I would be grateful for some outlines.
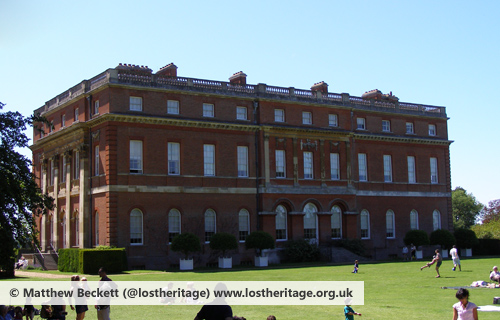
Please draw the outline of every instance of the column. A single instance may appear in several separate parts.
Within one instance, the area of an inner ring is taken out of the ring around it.
[[[90,208],[89,197],[86,195],[90,192],[89,187],[89,162],[87,149],[87,145],[83,145],[78,148],[80,162],[79,179],[79,208],[78,212],[79,216],[79,248],[91,247],[91,236],[92,228],[90,224]]]
[[[71,212],[72,214],[71,205],[71,159],[72,159],[71,155],[71,151],[66,151],[63,156],[66,160],[66,179],[65,208],[66,206],[65,215],[65,222],[66,220],[65,229],[65,239],[63,239],[65,244],[63,247],[67,248],[71,248],[71,238],[72,234],[71,229]]]
[[[60,156],[56,155],[51,158],[53,169],[54,167],[53,174],[54,174],[53,179],[53,192],[55,204],[54,208],[54,212],[52,222],[52,228],[53,232],[52,243],[51,243],[54,250],[57,250],[59,247],[59,230],[58,226],[59,220],[59,213],[60,215],[58,204],[59,182],[59,157]]]
[[[47,233],[48,235],[47,229],[49,226],[47,225],[47,221],[46,216],[48,215],[42,215],[42,217],[40,227],[40,232],[41,239],[40,246],[41,244],[41,249],[43,252],[48,245],[47,240]],[[42,193],[45,194],[47,193],[47,161],[46,159],[42,161],[41,170],[41,185]]]

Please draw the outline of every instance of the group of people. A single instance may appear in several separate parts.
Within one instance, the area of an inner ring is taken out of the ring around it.
[[[442,264],[442,256],[439,249],[436,249],[432,261],[429,262],[420,268],[421,271],[425,268],[430,268],[430,266],[436,264],[435,269],[437,273],[436,279],[440,277],[440,274],[439,269]],[[458,254],[458,250],[454,244],[451,250],[450,248],[450,255],[453,261],[453,266],[452,271],[456,271],[457,267],[459,268],[459,271],[461,271],[461,266],[460,259]]]
[[[34,307],[30,305],[31,309],[26,307],[29,307],[27,306],[23,307],[19,306],[12,306],[0,305],[0,320],[22,320],[25,316],[27,320],[33,320],[34,314]]]

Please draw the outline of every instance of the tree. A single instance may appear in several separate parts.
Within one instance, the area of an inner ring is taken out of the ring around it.
[[[53,199],[43,193],[36,183],[34,174],[30,171],[31,161],[14,149],[28,147],[29,139],[24,132],[27,126],[32,126],[34,122],[47,122],[42,118],[36,115],[26,118],[18,112],[0,112],[0,230],[0,238],[2,245],[2,251],[0,255],[0,268],[6,271],[6,276],[12,276],[14,271],[10,272],[14,257],[14,250],[22,246],[27,246],[38,242],[35,218],[41,214],[53,209]],[[5,105],[0,102],[0,111]]]
[[[245,241],[245,245],[246,249],[256,249],[258,257],[260,256],[263,250],[268,249],[273,249],[275,246],[274,238],[268,233],[263,231],[254,231],[248,235]]]
[[[430,236],[430,243],[433,245],[439,245],[445,249],[449,249],[455,244],[456,240],[454,236],[450,231],[443,229],[439,229],[434,231],[433,231]]]
[[[234,250],[238,249],[238,243],[236,238],[233,234],[222,232],[218,233],[216,233],[211,237],[209,246],[213,250],[217,250],[222,252],[222,257],[226,257],[226,254],[225,256],[227,250]]]
[[[457,247],[462,248],[471,248],[477,245],[478,245],[479,242],[476,235],[473,230],[462,228],[460,229],[456,229],[454,233],[455,238]]]
[[[175,252],[183,252],[186,261],[190,252],[196,252],[201,250],[200,239],[196,235],[192,233],[186,232],[187,233],[182,233],[175,236],[172,240],[171,246],[171,250]]]
[[[456,187],[452,192],[452,210],[454,227],[455,229],[464,228],[468,229],[475,224],[476,219],[480,213],[484,206],[479,202],[476,199],[473,195],[466,192],[466,190],[460,187]]]
[[[484,207],[481,213],[482,221],[483,224],[486,224],[490,222],[495,221],[500,219],[500,199],[496,199],[489,202],[487,207]]]
[[[406,233],[406,234],[403,240],[406,245],[411,245],[412,243],[417,247],[430,244],[429,243],[429,238],[427,234],[428,233],[423,230],[411,230]]]

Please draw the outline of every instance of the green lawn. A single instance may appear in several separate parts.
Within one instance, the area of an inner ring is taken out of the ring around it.
[[[462,260],[462,271],[452,271],[452,262],[446,259],[441,267],[441,278],[436,279],[434,268],[419,271],[424,262],[400,262],[360,264],[360,273],[352,274],[352,265],[334,266],[305,266],[280,268],[256,269],[251,268],[220,271],[214,269],[191,272],[172,272],[136,271],[124,274],[109,275],[113,280],[120,281],[132,280],[137,281],[168,281],[172,280],[189,281],[248,281],[252,280],[267,281],[322,281],[364,281],[365,289],[365,306],[353,306],[354,310],[363,314],[362,319],[447,319],[452,317],[452,306],[456,301],[455,294],[456,290],[440,288],[445,287],[467,286],[478,280],[488,280],[489,271],[493,265],[500,265],[500,258]],[[251,320],[265,319],[268,315],[273,314],[279,319],[343,319],[343,306],[233,306],[233,313]],[[112,306],[111,319],[151,319],[159,317],[170,319],[193,319],[201,306]],[[492,305],[493,297],[500,296],[500,289],[491,289],[479,288],[470,290],[471,294],[470,300],[479,305]],[[479,312],[479,319],[500,319],[500,312]],[[97,319],[94,307],[86,313],[86,319]],[[68,319],[74,319],[75,315],[70,309]],[[89,280],[97,280],[98,276],[88,276]],[[39,280],[39,278],[29,278],[29,280]]]

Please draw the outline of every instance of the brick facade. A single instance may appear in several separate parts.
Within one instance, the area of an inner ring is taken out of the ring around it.
[[[209,209],[215,212],[216,232],[229,232],[240,238],[239,212],[249,215],[249,231],[264,230],[277,237],[276,210],[285,208],[286,231],[277,242],[279,248],[287,240],[309,238],[324,247],[332,242],[332,210],[340,210],[340,238],[362,239],[372,256],[379,259],[400,252],[404,235],[411,228],[410,211],[418,211],[418,228],[430,233],[440,223],[443,229],[452,229],[450,162],[445,108],[399,102],[392,94],[386,99],[365,99],[344,94],[328,93],[326,82],[317,83],[309,90],[246,84],[246,75],[239,71],[226,82],[177,77],[177,66],[170,64],[155,74],[147,67],[121,65],[73,87],[36,110],[53,123],[54,129],[35,127],[33,143],[34,170],[41,188],[58,200],[55,211],[39,221],[42,247],[91,247],[98,244],[126,247],[131,267],[161,269],[178,263],[179,254],[169,251],[169,213],[180,213],[180,232],[195,232],[204,243],[202,252],[195,255],[197,264],[213,263],[216,256],[205,242],[205,214]],[[235,263],[250,261],[254,253],[245,250],[242,242],[233,259]],[[214,148],[213,175],[206,175],[204,161],[212,165],[203,148]],[[366,154],[366,181],[359,180],[358,154]],[[409,183],[408,157],[414,157],[416,182]],[[386,215],[388,211],[394,212],[394,229],[388,238]],[[178,113],[169,113],[168,100],[178,101]],[[203,104],[213,105],[213,117],[204,115]],[[169,145],[180,150],[177,158],[169,159]],[[338,177],[332,176],[332,159],[338,159]],[[142,105],[139,111],[131,107],[131,97]],[[390,171],[384,170],[384,157],[390,160]],[[390,122],[390,130],[383,131],[382,121]],[[363,119],[364,128],[357,129],[358,118]],[[431,161],[437,161],[436,171],[431,172]],[[137,159],[133,149],[138,146],[141,150]],[[361,227],[367,215],[368,230]],[[407,123],[415,130],[407,134]],[[429,124],[436,129],[430,134]]]

